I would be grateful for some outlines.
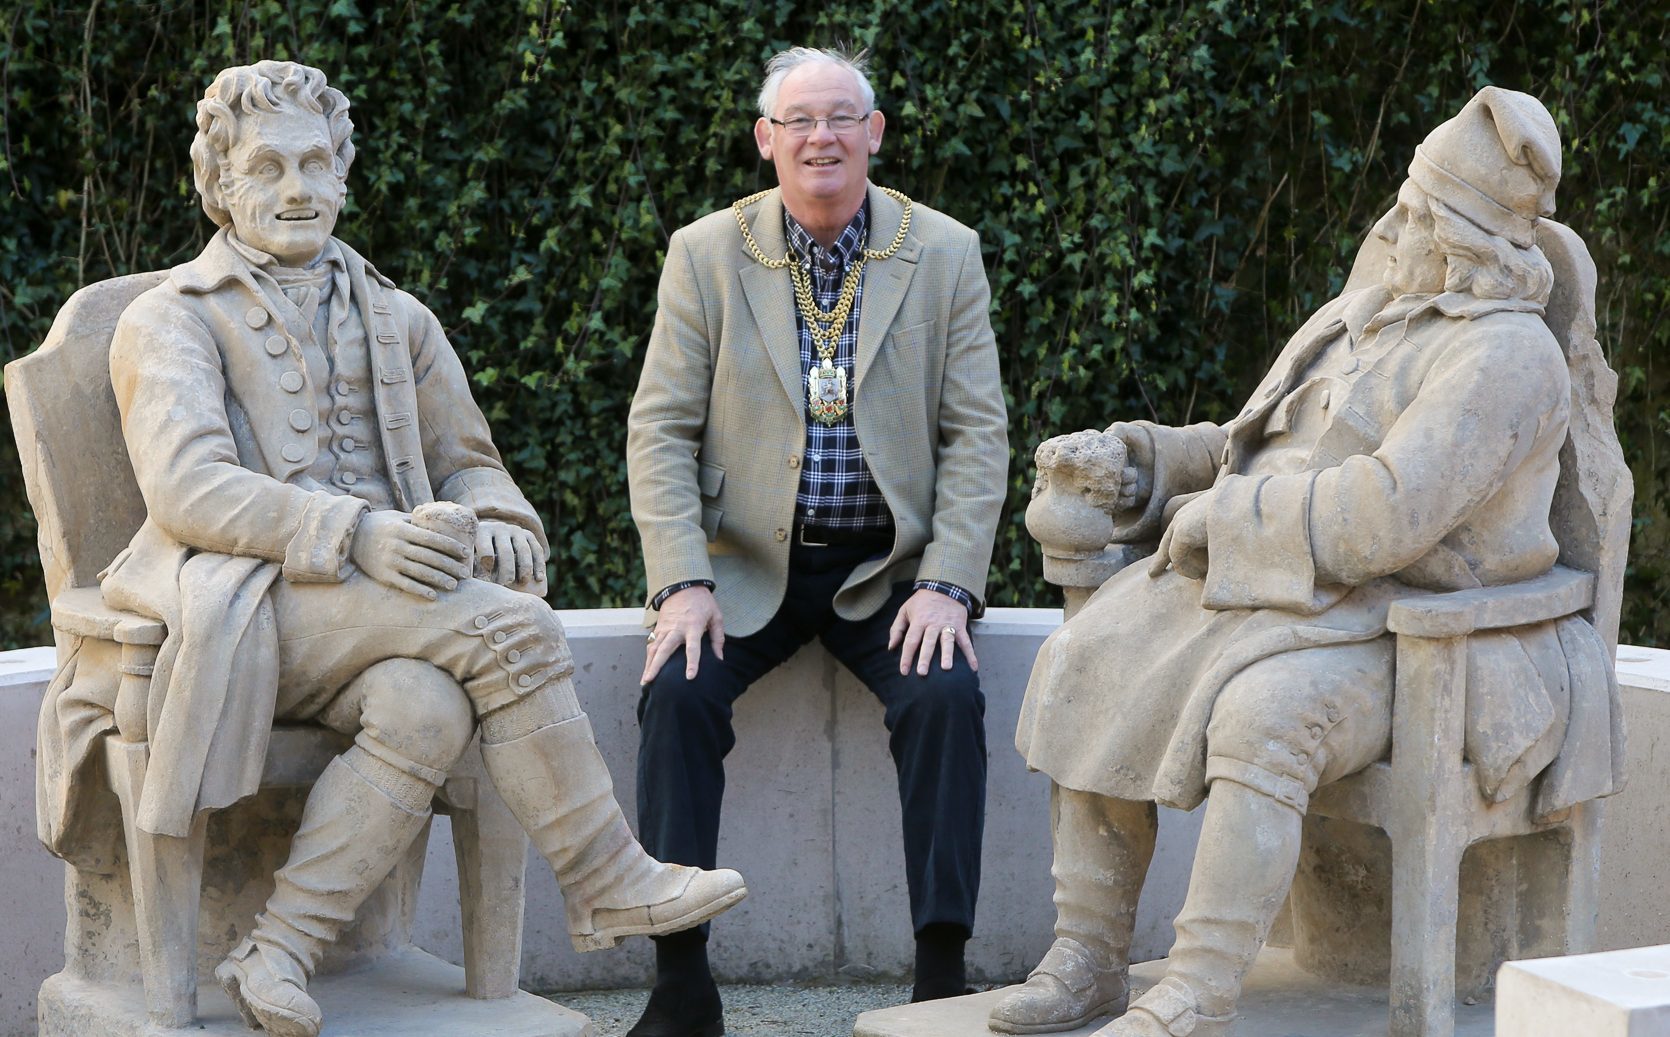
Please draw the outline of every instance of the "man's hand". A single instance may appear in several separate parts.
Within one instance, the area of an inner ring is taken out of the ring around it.
[[[1209,560],[1208,543],[1208,521],[1211,493],[1201,494],[1181,507],[1166,530],[1150,567],[1150,574],[1157,577],[1169,565],[1180,574],[1191,579],[1202,580],[1207,574]]]
[[[486,578],[505,586],[543,583],[546,560],[538,540],[532,532],[518,525],[497,520],[483,519],[478,524],[476,539],[476,554]]]
[[[669,596],[662,603],[655,628],[646,647],[646,663],[641,679],[641,685],[647,685],[682,643],[686,651],[686,680],[694,679],[698,672],[703,634],[710,636],[716,656],[723,660],[724,636],[720,609],[711,590],[701,585],[688,587]]]
[[[408,515],[398,511],[372,511],[363,516],[356,529],[350,550],[350,558],[367,575],[378,582],[421,598],[436,600],[439,591],[455,589],[460,581],[469,576],[463,544],[445,534],[421,528],[412,523]]]
[[[911,658],[915,658],[917,675],[927,676],[936,645],[939,651],[941,669],[948,670],[953,666],[955,648],[960,647],[972,670],[978,670],[978,663],[967,629],[968,610],[958,601],[937,591],[924,588],[917,590],[901,607],[891,627],[888,650],[902,646],[899,673],[909,673]]]

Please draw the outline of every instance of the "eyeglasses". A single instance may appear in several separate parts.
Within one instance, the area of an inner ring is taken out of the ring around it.
[[[797,116],[784,120],[769,118],[769,122],[785,129],[789,135],[800,138],[809,137],[818,123],[825,123],[834,134],[841,135],[853,133],[866,121],[867,115],[839,114],[821,118]]]

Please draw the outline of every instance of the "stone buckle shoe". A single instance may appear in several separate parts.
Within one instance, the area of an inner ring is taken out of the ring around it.
[[[1094,1033],[1091,1037],[1227,1037],[1237,1016],[1233,1012],[1220,1016],[1209,1016],[1199,1013],[1197,996],[1182,980],[1167,976],[1132,1003],[1125,1015]]]
[[[683,880],[682,886],[668,899],[653,904],[627,907],[595,906],[587,913],[580,897],[568,900],[571,941],[577,950],[583,952],[613,947],[623,938],[636,935],[659,935],[686,930],[709,920],[746,898],[747,890],[742,876],[733,870],[721,869],[710,871],[676,865],[658,865],[662,875],[674,881]]]
[[[322,1013],[317,1004],[305,991],[306,973],[288,954],[270,949],[246,939],[215,969],[215,977],[250,1029],[263,1029],[272,1037],[318,1037],[322,1024]]]
[[[1008,995],[993,1009],[988,1021],[990,1031],[1007,1034],[1037,1034],[1076,1029],[1098,1018],[1121,1013],[1125,1010],[1129,994],[1125,969],[1121,968],[1101,969],[1094,963],[1091,952],[1075,939],[1059,937],[1022,986]]]

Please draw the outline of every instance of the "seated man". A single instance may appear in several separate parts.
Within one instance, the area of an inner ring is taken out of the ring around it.
[[[1295,335],[1247,408],[1229,424],[1166,428],[1143,422],[1112,425],[1134,462],[1120,478],[1115,540],[1137,542],[1165,533],[1153,562],[1122,569],[1040,651],[1016,737],[1029,765],[1053,778],[1057,940],[1025,985],[997,1004],[989,1025],[1001,1033],[1071,1029],[1127,1006],[1126,974],[1136,902],[1155,843],[1155,802],[1186,809],[1207,802],[1195,865],[1165,977],[1098,1037],[1205,1037],[1229,1033],[1243,977],[1261,948],[1292,881],[1309,794],[1388,755],[1395,651],[1385,624],[1389,603],[1412,595],[1514,583],[1549,571],[1560,551],[1548,522],[1568,420],[1570,385],[1562,350],[1541,317],[1554,278],[1534,239],[1537,218],[1551,213],[1561,165],[1557,129],[1541,103],[1523,94],[1488,87],[1419,147],[1395,206],[1373,229],[1391,250],[1382,282],[1332,300]],[[1528,784],[1557,757],[1581,710],[1607,710],[1607,695],[1567,683],[1567,657],[1605,651],[1598,636],[1579,618],[1471,638],[1469,675],[1481,708],[1469,715],[1468,749],[1486,794],[1498,799]],[[1544,815],[1612,789],[1545,780],[1537,804]],[[1506,725],[1490,710],[1533,698],[1541,723]]]
[[[215,972],[247,1023],[281,1037],[314,1037],[322,1018],[305,987],[322,954],[425,826],[436,790],[480,726],[487,771],[504,799],[558,875],[576,948],[607,948],[624,936],[687,929],[739,901],[745,893],[739,874],[659,864],[630,833],[570,680],[573,666],[558,618],[539,597],[512,588],[543,585],[546,544],[539,518],[505,471],[437,318],[332,235],[353,153],[347,100],[313,67],[269,61],[222,71],[199,104],[192,154],[203,207],[221,229],[200,254],[124,311],[111,346],[111,378],[147,520],[101,581],[109,605],[164,620],[168,630],[152,679],[151,764],[137,820],[145,831],[184,837],[198,814],[256,792],[273,720],[314,721],[356,737],[313,787],[276,888],[254,928]],[[493,580],[472,578],[472,547]],[[442,512],[438,524],[413,522],[423,508]]]

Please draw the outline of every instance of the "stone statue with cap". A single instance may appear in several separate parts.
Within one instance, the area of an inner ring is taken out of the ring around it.
[[[1209,1037],[1231,1033],[1242,983],[1283,905],[1299,857],[1302,819],[1314,790],[1386,758],[1391,741],[1395,654],[1386,616],[1393,599],[1516,583],[1548,572],[1562,552],[1549,518],[1573,404],[1567,360],[1542,316],[1555,278],[1537,239],[1538,219],[1552,214],[1561,168],[1559,132],[1544,105],[1525,94],[1488,86],[1420,144],[1394,206],[1375,226],[1364,255],[1385,254],[1382,271],[1323,306],[1291,339],[1242,412],[1227,423],[1172,427],[1125,421],[1040,452],[1102,471],[1114,543],[1160,542],[1152,560],[1120,569],[1042,646],[1018,721],[1017,744],[1030,766],[1052,778],[1056,941],[1026,982],[997,1004],[988,1023],[996,1033],[1048,1033],[1118,1014],[1096,1037]],[[1581,615],[1468,638],[1466,748],[1482,793],[1494,802],[1530,787],[1539,817],[1612,792],[1619,786],[1620,731],[1603,636]],[[1156,803],[1189,810],[1206,802],[1197,855],[1164,980],[1130,1002],[1127,972],[1136,902],[1155,845]],[[1118,440],[1119,449],[1098,451],[1094,439]]]

